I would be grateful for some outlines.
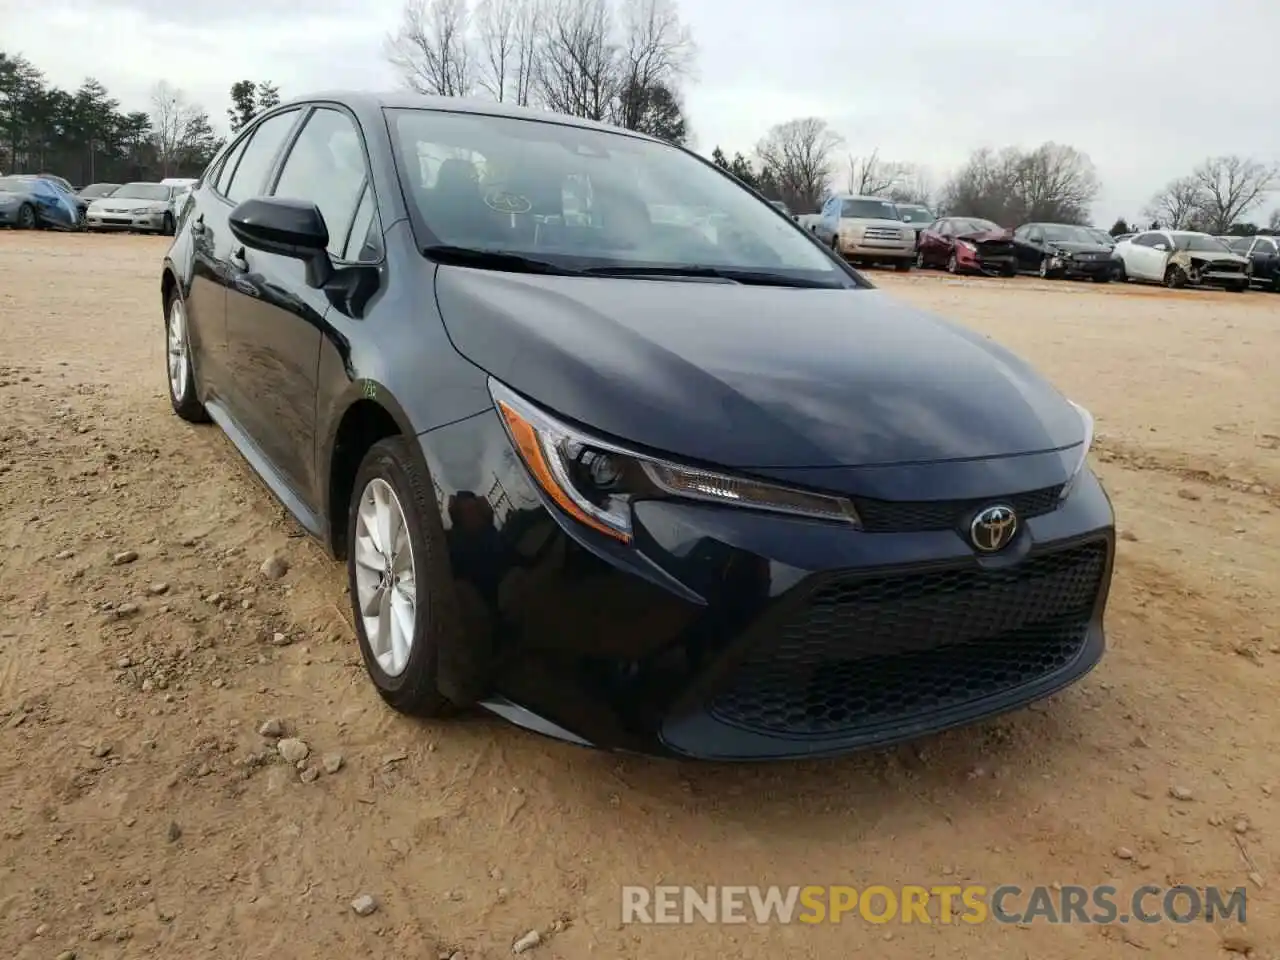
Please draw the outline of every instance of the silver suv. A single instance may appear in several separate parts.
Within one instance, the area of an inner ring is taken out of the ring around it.
[[[835,251],[851,261],[890,262],[900,271],[909,271],[915,260],[916,234],[914,228],[907,224],[893,202],[882,198],[853,195],[837,195],[829,198],[823,208],[820,221],[815,228],[815,234]]]

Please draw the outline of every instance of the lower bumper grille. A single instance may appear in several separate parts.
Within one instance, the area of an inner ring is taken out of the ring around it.
[[[1069,665],[1081,653],[1107,565],[1107,543],[1100,542],[1030,558],[1012,568],[990,571],[972,567],[888,576],[838,578],[819,587],[773,641],[764,643],[741,665],[732,685],[709,705],[711,713],[725,723],[768,735],[813,738],[837,737],[853,731],[892,725],[1003,694],[1046,677]]]

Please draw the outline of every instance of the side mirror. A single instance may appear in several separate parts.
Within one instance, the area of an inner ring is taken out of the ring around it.
[[[229,215],[229,226],[233,236],[249,248],[304,261],[307,269],[306,282],[314,288],[321,288],[332,277],[333,267],[327,251],[329,236],[322,214],[314,203],[283,198],[260,197],[242,201]]]

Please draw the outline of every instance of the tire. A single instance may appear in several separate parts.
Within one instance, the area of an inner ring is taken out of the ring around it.
[[[1096,275],[1092,277],[1093,282],[1098,283],[1107,283],[1111,282],[1111,276],[1103,274],[1104,275]]]
[[[34,208],[29,204],[25,203],[20,206],[17,214],[16,227],[19,229],[34,229],[36,226],[36,214]]]
[[[175,227],[173,216],[169,213],[166,213],[163,218],[161,231],[162,235],[169,236],[174,235]]]
[[[927,265],[926,265],[924,253],[918,250],[916,254],[915,265],[917,269],[925,269]]]
[[[182,419],[192,423],[204,423],[209,421],[208,413],[198,399],[191,350],[185,302],[180,293],[174,291],[167,302],[165,314],[166,354],[166,371],[171,404],[175,413]]]
[[[1013,278],[1017,276],[1018,272],[1017,266],[1013,265],[1005,268],[1002,272],[1002,276],[1009,278]]]
[[[959,273],[958,261],[953,250],[949,255],[946,268],[948,272],[954,275],[958,275]]]
[[[908,260],[900,260],[894,263],[896,272],[910,272],[913,268],[913,262]]]
[[[438,688],[441,653],[459,636],[460,608],[451,573],[445,535],[431,479],[412,454],[408,441],[394,436],[375,443],[366,454],[357,473],[347,520],[347,563],[349,590],[357,636],[367,673],[384,701],[398,712],[427,717],[447,716],[457,708]],[[362,593],[368,597],[373,584],[383,582],[388,573],[378,574],[364,561],[383,557],[363,531],[369,527],[361,515],[379,501],[400,512],[401,528],[392,540],[400,544],[397,561],[387,564],[388,572],[398,562],[401,577],[405,572],[404,550],[408,552],[408,567],[413,585],[411,593],[393,586],[383,616],[403,624],[397,615],[412,596],[412,622],[407,653],[400,653],[403,664],[387,662],[396,658],[381,642],[377,652],[371,643],[362,606]]]
[[[1167,287],[1171,289],[1181,289],[1187,284],[1187,277],[1182,268],[1176,265],[1170,265],[1166,270],[1164,278],[1164,282]]]
[[[1241,293],[1248,291],[1250,286],[1248,282],[1244,282],[1246,283],[1233,285],[1230,289],[1234,292]]]

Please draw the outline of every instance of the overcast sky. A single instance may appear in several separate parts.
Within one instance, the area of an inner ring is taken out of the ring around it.
[[[1094,212],[1099,225],[1139,213],[1153,191],[1211,154],[1237,153],[1280,163],[1280,77],[1273,57],[1280,43],[1280,4],[1273,0],[1070,0],[947,0],[859,4],[843,0],[767,3],[762,0],[680,0],[680,9],[698,44],[697,75],[687,88],[687,106],[698,149],[748,152],[771,124],[799,116],[820,115],[847,141],[847,152],[865,153],[878,146],[882,158],[926,163],[939,181],[975,147],[1013,144],[1030,147],[1049,139],[1073,145],[1093,157],[1104,187]],[[75,88],[87,74],[98,77],[128,109],[147,109],[150,86],[162,77],[205,106],[216,124],[224,128],[229,85],[240,78],[275,81],[285,97],[336,87],[390,88],[398,83],[383,54],[384,38],[398,23],[401,0],[247,0],[223,4],[175,0],[0,0],[4,25],[0,48],[29,57],[55,84]],[[1264,220],[1279,196],[1253,215]]]

